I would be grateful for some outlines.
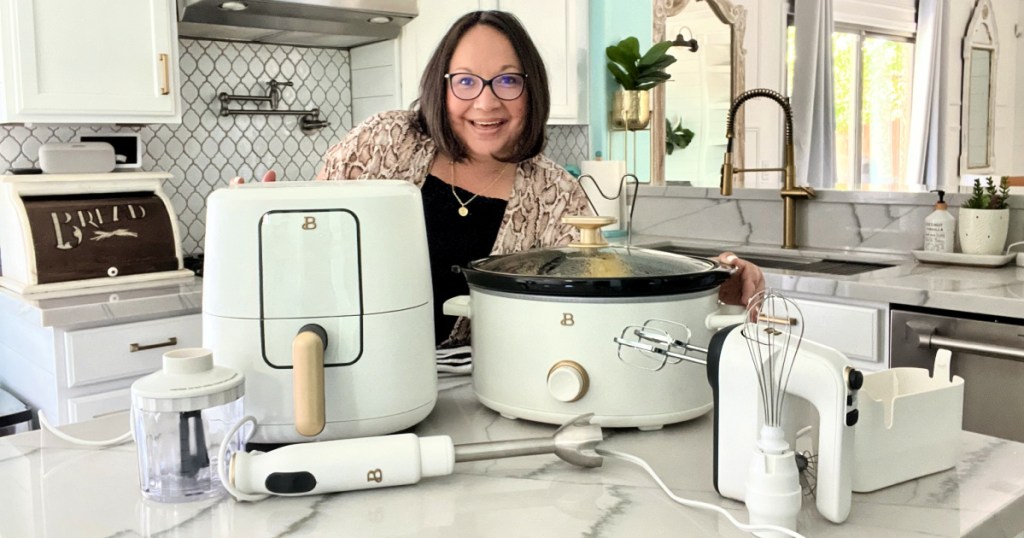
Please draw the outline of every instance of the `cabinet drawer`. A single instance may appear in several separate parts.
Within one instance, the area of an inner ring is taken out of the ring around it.
[[[72,423],[90,420],[110,414],[129,410],[131,405],[130,398],[130,389],[121,389],[87,396],[71,398],[67,400],[68,422]]]
[[[844,353],[851,359],[870,362],[879,362],[883,360],[882,343],[884,313],[878,308],[863,306],[820,302],[801,299],[794,299],[801,310],[805,324],[803,337],[834,348]]]
[[[69,388],[110,380],[138,376],[150,373],[160,368],[163,353],[178,348],[201,346],[201,313],[187,316],[65,332],[66,357]]]

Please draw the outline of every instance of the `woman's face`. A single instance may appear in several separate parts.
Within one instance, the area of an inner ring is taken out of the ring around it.
[[[479,159],[502,153],[513,144],[523,130],[526,114],[526,91],[513,100],[502,100],[496,96],[491,86],[483,87],[483,91],[475,99],[465,100],[455,97],[449,80],[446,95],[449,122],[453,131],[466,147],[471,158]],[[505,73],[522,73],[521,64],[509,40],[499,31],[487,25],[477,25],[464,34],[455,49],[449,65],[448,74],[474,74],[486,81]],[[466,79],[463,83],[472,84],[472,80]],[[501,80],[492,80],[496,86]],[[476,80],[478,86],[482,81]]]

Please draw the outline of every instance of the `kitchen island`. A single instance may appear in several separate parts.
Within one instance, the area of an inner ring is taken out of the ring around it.
[[[319,496],[268,499],[258,503],[240,503],[228,498],[179,504],[160,504],[144,500],[139,490],[135,444],[129,443],[104,449],[70,445],[45,432],[32,431],[0,439],[0,537],[184,536],[416,536],[420,537],[539,536],[745,536],[720,515],[674,504],[638,466],[607,457],[602,468],[575,468],[551,455],[457,464],[453,476],[425,479],[417,485]],[[849,521],[839,526],[820,518],[811,501],[804,502],[797,529],[808,537],[856,537],[947,536],[1018,537],[1024,530],[1024,444],[963,432],[956,468],[868,494],[854,494]],[[606,430],[603,448],[631,453],[647,460],[678,496],[721,505],[741,521],[748,520],[744,505],[720,498],[712,488],[711,414],[649,433],[631,429]],[[421,436],[445,434],[458,443],[550,436],[555,426],[504,419],[475,400],[469,375],[441,378],[438,402],[433,412],[413,430]],[[121,414],[65,427],[70,434],[93,439],[112,438],[128,429],[127,415]]]

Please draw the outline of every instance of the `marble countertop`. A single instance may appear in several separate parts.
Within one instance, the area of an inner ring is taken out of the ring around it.
[[[860,274],[847,276],[804,272],[793,270],[765,268],[766,285],[783,291],[787,290],[838,298],[907,305],[1016,318],[1024,317],[1024,267],[1018,267],[1013,262],[1001,267],[982,267],[923,263],[917,263],[912,257],[896,255],[889,252],[813,250],[809,249],[791,250],[742,244],[730,245],[719,242],[707,243],[691,240],[683,241],[667,237],[647,235],[635,238],[632,244],[640,246],[669,243],[700,248],[732,249],[736,252],[763,255],[795,256],[886,264],[891,266]]]
[[[36,431],[0,438],[0,511],[0,536],[35,537],[151,536],[169,533],[175,536],[416,536],[420,537],[537,536],[745,536],[720,515],[674,504],[638,466],[609,458],[600,469],[575,468],[551,455],[457,464],[453,475],[426,479],[415,485],[330,495],[267,499],[258,503],[239,503],[227,498],[179,504],[162,504],[144,500],[139,490],[135,444],[129,443],[105,449],[69,445],[47,433]],[[868,494],[854,494],[849,521],[839,526],[820,518],[811,502],[804,502],[797,529],[808,537],[1017,536],[1024,528],[1024,444],[964,432],[956,468]],[[631,453],[647,460],[677,495],[723,506],[742,522],[748,520],[744,505],[720,498],[712,489],[711,415],[646,433],[633,429],[606,430],[605,448]],[[467,375],[440,379],[438,403],[431,415],[414,429],[419,436],[447,434],[457,443],[549,436],[555,426],[505,419],[476,402]],[[113,437],[127,430],[128,418],[123,414],[64,428],[71,434],[94,439]]]
[[[1019,318],[1024,316],[1024,268],[1013,266],[994,268],[962,267],[911,263],[906,263],[875,271],[847,277],[771,270],[766,271],[766,285],[783,290],[789,290],[850,299],[916,306],[962,312]]]

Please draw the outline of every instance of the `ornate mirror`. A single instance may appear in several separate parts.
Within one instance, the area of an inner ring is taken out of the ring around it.
[[[718,184],[718,175],[726,145],[725,130],[728,110],[733,98],[743,92],[745,75],[743,42],[746,23],[746,9],[727,0],[653,0],[653,41],[675,40],[678,45],[669,51],[678,61],[668,68],[674,79],[652,89],[651,150],[651,184],[665,184],[666,175],[674,179],[691,180],[695,185]],[[666,119],[677,132],[690,131],[689,145],[669,154],[665,141],[676,137],[666,136]],[[743,114],[741,110],[735,119],[734,164],[740,168],[744,153]]]
[[[961,107],[961,141],[959,167],[961,175],[992,173],[994,169],[994,138],[996,82],[996,71],[998,64],[998,38],[991,0],[978,0],[963,39],[963,61]]]

